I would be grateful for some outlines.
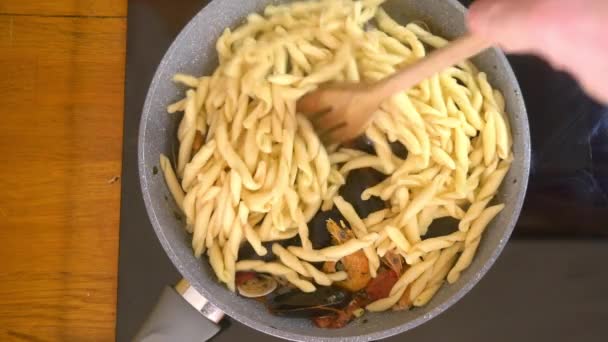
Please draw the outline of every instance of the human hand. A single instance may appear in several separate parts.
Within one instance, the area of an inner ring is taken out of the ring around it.
[[[599,100],[608,103],[608,35],[606,23],[608,23],[608,1],[602,0],[479,0],[474,2],[469,11],[468,22],[470,31],[495,42],[509,52],[516,53],[533,53],[543,56],[556,68],[563,69],[573,74],[590,94]]]

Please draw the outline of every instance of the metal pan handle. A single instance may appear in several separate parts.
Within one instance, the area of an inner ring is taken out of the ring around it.
[[[195,342],[207,341],[219,332],[220,328],[217,323],[223,318],[224,313],[196,291],[186,280],[182,279],[175,288],[165,287],[154,308],[140,329],[133,341],[138,342],[161,342],[172,341]],[[201,316],[208,318],[201,320]]]

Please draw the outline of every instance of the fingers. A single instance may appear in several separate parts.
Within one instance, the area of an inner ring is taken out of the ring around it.
[[[469,28],[471,32],[496,42],[507,51],[512,52],[521,52],[534,51],[537,43],[533,28],[543,24],[533,20],[535,10],[544,0],[531,1],[519,0],[478,0],[472,4],[467,19]]]
[[[608,102],[608,82],[605,82],[605,76],[608,72],[608,37],[605,33],[605,24],[608,20],[608,2],[600,0],[583,0],[571,1],[549,0],[478,0],[471,6],[467,21],[471,32],[493,41],[507,51],[517,53],[532,53],[540,55],[547,59],[554,67],[568,71],[574,75],[588,92],[598,100]]]

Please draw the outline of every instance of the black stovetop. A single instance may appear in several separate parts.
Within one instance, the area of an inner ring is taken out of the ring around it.
[[[534,239],[511,243],[492,271],[466,298],[438,318],[404,335],[419,340],[439,340],[446,331],[454,331],[454,339],[483,340],[490,337],[503,321],[525,326],[527,317],[536,321],[556,322],[564,320],[568,330],[550,329],[537,331],[536,340],[570,337],[593,337],[604,330],[601,321],[608,320],[608,298],[601,288],[608,288],[608,278],[597,271],[605,268],[601,263],[594,269],[588,264],[608,256],[608,247],[603,238],[608,237],[608,164],[608,109],[590,100],[568,75],[554,70],[537,58],[526,56],[510,56],[510,61],[518,77],[527,104],[532,140],[532,165],[528,192],[521,216],[514,233],[516,239]],[[137,169],[137,134],[142,105],[153,74],[166,49],[185,24],[207,1],[183,0],[177,3],[160,0],[130,0],[128,11],[127,67],[124,136],[117,323],[117,340],[122,342],[130,339],[164,285],[173,284],[180,278],[157,240],[146,214],[140,190]],[[226,329],[213,340],[230,341],[244,334],[255,341],[264,341],[272,338],[225,319]],[[503,298],[505,291],[524,296],[530,305],[544,305],[545,309],[515,311],[521,306]],[[540,255],[556,264],[548,267],[545,277],[540,277],[530,261]],[[585,283],[583,299],[573,295],[565,299],[557,292],[551,297],[554,290],[544,291],[544,285],[570,292]],[[585,329],[578,329],[575,323],[580,302],[590,304],[581,308],[589,320]],[[506,342],[518,338],[530,341],[533,336],[509,330],[502,336]],[[500,308],[489,310],[487,297],[495,297],[497,292],[502,293],[494,305],[508,306],[507,314]],[[528,274],[527,286],[517,286],[509,276],[514,274],[522,280]],[[588,265],[579,274],[573,267],[558,267],[557,265],[579,265]],[[551,309],[550,300],[562,301],[561,309]],[[484,328],[464,319],[483,319]],[[539,288],[545,297],[529,293],[531,288]],[[510,290],[496,290],[507,281]],[[549,283],[551,276],[561,281]],[[546,243],[546,239],[562,241]],[[537,254],[537,250],[544,250],[546,254]],[[512,266],[518,273],[508,272]],[[534,332],[534,324],[526,329]],[[570,316],[574,323],[565,322]],[[596,300],[587,303],[593,295]],[[586,241],[570,242],[574,239]]]

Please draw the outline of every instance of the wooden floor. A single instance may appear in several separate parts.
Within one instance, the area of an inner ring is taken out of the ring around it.
[[[0,0],[0,341],[114,341],[121,164],[126,17],[126,0],[64,0],[42,1]]]

